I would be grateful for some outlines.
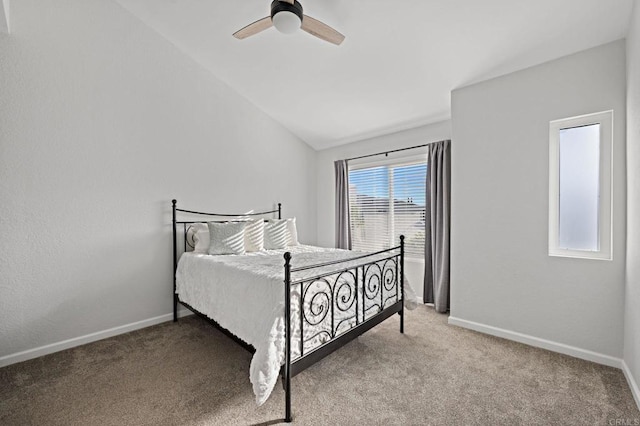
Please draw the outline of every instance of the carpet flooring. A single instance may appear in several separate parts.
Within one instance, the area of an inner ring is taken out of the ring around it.
[[[404,336],[398,332],[398,317],[391,318],[292,379],[294,423],[304,425],[540,425],[562,424],[589,425],[640,424],[640,414],[621,371],[581,360],[447,325],[447,317],[421,305],[417,310],[407,313]],[[284,394],[279,382],[268,401],[261,408],[255,405],[248,374],[251,355],[201,319],[191,316],[174,323],[166,323],[6,367],[0,370],[0,425],[274,425],[282,422]]]

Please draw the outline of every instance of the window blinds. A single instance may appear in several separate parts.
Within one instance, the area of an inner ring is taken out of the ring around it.
[[[375,251],[399,245],[399,235],[405,235],[405,250],[407,257],[424,258],[425,230],[425,197],[427,164],[426,159],[419,161],[379,165],[351,169],[349,173],[350,223],[352,238],[352,248],[356,250]]]

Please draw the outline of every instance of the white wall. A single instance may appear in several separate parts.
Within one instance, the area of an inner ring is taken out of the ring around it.
[[[447,139],[451,139],[451,120],[437,123],[352,143],[317,152],[317,227],[318,245],[328,247],[335,247],[335,182],[334,161],[391,150],[409,147]],[[422,286],[424,274],[424,263],[408,260],[406,263],[407,277],[418,296],[422,298]],[[396,155],[411,155],[411,150]]]
[[[301,241],[313,244],[316,238],[316,155],[314,151],[113,2],[94,0],[70,0],[54,2],[26,0],[12,3],[12,35],[0,35],[0,259],[0,364],[16,361],[12,354],[172,312],[172,277],[170,199],[177,198],[182,207],[218,211],[242,211],[269,208],[282,201],[285,216],[297,216]]]
[[[10,9],[9,0],[0,0],[0,32],[7,33],[7,35],[10,31],[10,24],[9,20],[10,14]]]
[[[627,251],[625,308],[624,360],[626,365],[628,378],[632,385],[637,404],[640,408],[640,257],[640,4],[635,2],[631,20],[631,28],[627,40],[627,186]]]
[[[615,365],[622,356],[623,336],[625,237],[625,41],[618,41],[481,83],[455,90],[452,94],[452,220],[451,323],[469,327]],[[549,121],[610,109],[614,110],[614,204],[613,261],[548,257],[548,205]]]

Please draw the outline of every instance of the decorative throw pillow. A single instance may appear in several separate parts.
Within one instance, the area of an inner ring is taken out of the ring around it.
[[[250,220],[246,221],[246,227],[244,233],[244,240],[245,248],[246,252],[253,252],[260,251],[264,250],[264,219],[257,219],[255,220]]]
[[[264,248],[268,250],[281,249],[286,247],[288,239],[288,233],[286,220],[270,220],[264,223]]]
[[[209,222],[207,224],[209,229],[210,243],[208,253],[211,255],[234,254],[245,254],[244,233],[247,222],[225,222],[223,223]]]
[[[206,223],[194,223],[189,225],[187,229],[187,247],[192,247],[194,253],[200,253],[204,254],[208,253],[208,251],[210,244],[209,231],[208,227]]]
[[[295,217],[290,219],[272,219],[264,223],[264,249],[280,249],[294,245],[298,245],[297,232],[295,221]]]
[[[296,217],[287,219],[287,226],[289,233],[289,240],[288,245],[290,246],[294,246],[299,245],[298,238],[298,236],[296,224]]]

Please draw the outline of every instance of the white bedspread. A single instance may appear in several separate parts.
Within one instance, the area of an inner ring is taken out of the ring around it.
[[[284,262],[283,255],[287,250],[292,253],[292,268],[335,260],[351,258],[359,254],[352,251],[300,245],[281,250],[271,250],[240,255],[211,256],[202,254],[186,253],[181,256],[176,273],[177,292],[181,300],[213,319],[241,339],[255,347],[256,351],[252,359],[250,370],[250,378],[258,405],[263,404],[269,396],[277,381],[280,368],[284,361],[285,346],[284,301]],[[293,318],[299,318],[297,303],[292,303],[292,359],[299,357],[299,347],[294,342],[299,341],[300,331]],[[417,304],[415,294],[405,279],[405,307],[412,310]],[[296,273],[293,279],[315,276],[323,270],[315,269]],[[331,266],[324,270],[330,272]]]

